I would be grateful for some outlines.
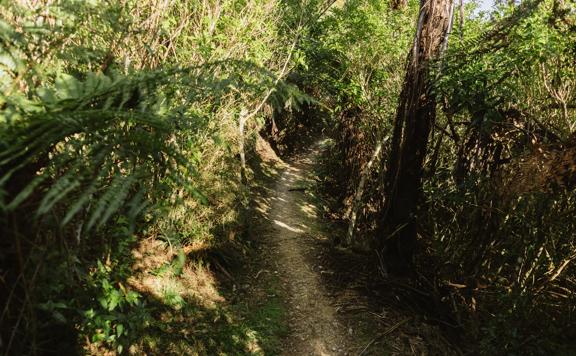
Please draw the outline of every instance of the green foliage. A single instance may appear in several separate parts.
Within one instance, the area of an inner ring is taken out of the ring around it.
[[[38,208],[39,215],[52,211],[55,203],[75,195],[71,210],[67,211],[61,224],[66,224],[89,203],[94,207],[85,212],[89,217],[85,226],[86,230],[103,225],[121,206],[129,206],[131,215],[141,211],[145,193],[152,199],[150,192],[160,192],[159,198],[166,198],[157,184],[176,184],[187,189],[202,200],[202,195],[192,188],[188,177],[195,171],[194,162],[184,156],[195,156],[197,141],[202,140],[194,131],[207,120],[198,111],[185,106],[212,97],[225,95],[232,89],[240,87],[257,90],[271,81],[270,74],[241,62],[223,62],[204,66],[200,72],[188,69],[153,72],[131,77],[119,76],[115,78],[89,73],[85,82],[63,74],[57,78],[53,87],[38,89],[38,95],[31,99],[16,102],[11,96],[5,98],[9,115],[4,116],[6,122],[14,122],[6,128],[2,146],[9,147],[0,156],[7,173],[1,177],[5,183],[20,169],[50,154],[50,161],[41,174],[36,175],[30,184],[9,201],[2,202],[2,207],[8,211],[13,210],[31,195],[39,184],[50,176],[59,176],[45,193]],[[222,66],[233,71],[231,75],[220,79],[206,80],[206,74]],[[294,91],[281,84],[276,91],[276,98],[286,95],[292,99]],[[262,80],[246,83],[238,73],[244,70],[253,78],[262,75]],[[178,93],[189,87],[186,96]],[[133,197],[129,199],[131,190]]]
[[[471,6],[466,7],[463,29],[456,18],[446,53],[434,63],[431,87],[439,105],[425,166],[425,181],[417,217],[421,252],[415,268],[428,281],[437,281],[437,286],[419,285],[438,297],[453,314],[446,319],[462,328],[470,353],[543,354],[571,348],[573,327],[574,261],[574,162],[575,100],[574,3],[534,0],[515,6],[501,5],[490,17],[473,15]],[[385,197],[382,192],[384,162],[375,156],[375,170],[362,172],[376,146],[390,130],[403,77],[405,60],[413,33],[402,23],[414,24],[413,12],[395,13],[387,10],[383,2],[351,1],[320,22],[307,55],[311,78],[307,81],[325,102],[334,102],[336,124],[333,134],[336,144],[330,153],[333,166],[328,169],[327,188],[336,190],[344,218],[350,218],[351,206],[363,174],[367,179],[360,204],[356,245],[363,245],[361,236],[372,235]]]
[[[412,38],[418,2],[410,1],[404,11],[391,11],[389,1],[346,1],[342,6],[332,9],[311,31],[311,39],[306,44],[308,67],[301,70],[307,87],[331,110],[326,126],[330,135],[334,138],[335,146],[330,152],[329,160],[335,165],[328,169],[332,174],[326,187],[332,194],[337,193],[336,199],[341,205],[344,215],[350,214],[350,206],[360,182],[363,170],[378,146],[391,129],[405,73],[405,61]],[[358,219],[363,230],[372,228],[378,206],[382,203],[381,179],[382,155],[378,155],[373,165],[374,169],[367,173],[364,191],[363,209],[359,209]],[[370,236],[370,233],[361,233],[357,236]]]
[[[117,286],[110,284],[114,282],[113,267],[107,266],[100,261],[98,261],[96,270],[88,275],[87,286],[93,289],[93,294],[97,301],[97,305],[83,312],[82,333],[88,336],[93,343],[98,344],[104,343],[111,346],[121,353],[124,348],[137,340],[139,331],[145,328],[150,322],[150,316],[146,306],[142,301],[139,293],[128,289],[120,282],[116,282]]]
[[[259,107],[261,100],[270,93],[264,107],[296,109],[311,99],[278,77],[300,29],[288,26],[282,20],[288,8],[269,0],[214,2],[159,2],[154,0],[118,2],[1,3],[0,30],[0,218],[12,224],[1,232],[7,236],[0,259],[0,268],[7,271],[13,293],[17,296],[6,307],[12,317],[19,310],[41,310],[25,315],[25,324],[9,317],[3,325],[17,325],[12,330],[1,330],[12,352],[32,355],[59,335],[50,325],[62,322],[68,331],[62,342],[47,347],[65,350],[77,342],[93,354],[107,348],[119,353],[136,344],[150,326],[149,319],[155,308],[150,306],[150,297],[129,287],[127,281],[133,276],[131,251],[143,237],[159,237],[177,246],[195,243],[210,247],[225,242],[229,231],[238,227],[246,192],[239,179],[238,116]],[[183,309],[193,303],[167,289],[163,303]],[[261,127],[261,118],[248,122],[245,131],[246,149],[251,149],[254,135]],[[183,275],[189,260],[182,254],[172,263],[175,276]],[[15,265],[14,260],[31,261]],[[26,346],[17,340],[29,340]]]
[[[437,131],[435,138],[450,137],[441,149],[441,162],[425,188],[426,202],[421,213],[422,225],[431,234],[430,249],[442,263],[438,273],[445,279],[466,285],[487,285],[467,292],[452,290],[449,294],[463,302],[454,306],[453,310],[466,329],[470,338],[478,341],[478,352],[489,354],[496,352],[511,354],[545,354],[570,344],[572,336],[559,330],[574,323],[572,298],[574,270],[571,266],[574,251],[573,236],[574,191],[571,183],[570,138],[574,130],[574,111],[566,109],[575,103],[571,88],[574,84],[574,33],[564,21],[574,21],[565,17],[557,18],[554,1],[533,1],[513,9],[502,9],[501,17],[484,32],[467,32],[463,41],[453,41],[452,47],[440,61],[438,77],[433,88],[444,105],[440,125],[448,131]],[[476,28],[485,20],[476,20],[470,25]],[[475,312],[468,310],[473,303]]]
[[[561,130],[558,134],[566,135],[571,132],[573,125],[569,117],[561,117],[559,112],[550,111],[550,105],[562,105],[561,101],[568,102],[575,99],[569,92],[575,77],[573,62],[574,54],[572,45],[575,41],[574,32],[566,28],[551,25],[553,1],[540,2],[535,1],[519,9],[509,16],[518,19],[508,26],[497,26],[492,30],[481,36],[471,32],[463,42],[456,41],[443,60],[444,73],[435,84],[438,94],[448,101],[449,110],[454,113],[465,111],[472,115],[480,115],[475,118],[483,125],[503,119],[494,115],[494,111],[513,107],[538,119],[545,118],[548,124]],[[483,37],[484,41],[477,40]]]
[[[316,86],[319,91],[318,96],[324,100],[326,105],[334,111],[335,116],[349,109],[359,107],[367,111],[365,120],[374,117],[372,121],[358,121],[359,127],[377,127],[387,122],[382,118],[389,118],[394,114],[396,100],[399,94],[399,86],[403,78],[403,64],[412,34],[408,27],[414,15],[415,4],[411,4],[410,10],[405,12],[393,12],[388,10],[386,2],[358,0],[346,2],[342,8],[335,8],[311,30],[313,37],[309,40],[306,56],[308,60],[308,67],[302,74],[310,73],[306,83],[311,86]]]

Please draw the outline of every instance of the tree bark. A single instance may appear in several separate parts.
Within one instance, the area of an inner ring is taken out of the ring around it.
[[[429,62],[439,56],[444,48],[443,44],[449,31],[452,13],[452,0],[421,0],[419,17],[413,47],[408,56],[405,78],[395,118],[392,143],[385,180],[386,199],[378,231],[379,245],[388,268],[391,273],[406,271],[411,265],[416,244],[417,228],[417,204],[421,194],[423,162],[427,151],[428,137],[436,115],[436,102],[429,90]]]

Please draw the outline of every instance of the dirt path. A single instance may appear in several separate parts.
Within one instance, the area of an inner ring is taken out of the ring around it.
[[[368,255],[332,246],[328,237],[347,233],[341,227],[336,226],[317,214],[315,185],[320,178],[314,176],[320,161],[322,150],[331,147],[327,141],[320,141],[289,162],[282,161],[264,140],[259,139],[256,146],[259,160],[253,164],[260,184],[255,187],[251,234],[258,242],[259,255],[250,278],[253,288],[251,300],[255,303],[270,297],[282,299],[286,311],[290,331],[270,354],[297,356],[304,355],[348,355],[352,356],[409,355],[461,355],[445,337],[439,326],[427,323],[416,303],[421,294],[405,288],[406,283],[383,279],[373,259]]]
[[[315,207],[306,191],[314,183],[311,176],[314,163],[321,150],[321,143],[317,143],[306,153],[289,164],[283,163],[284,169],[274,187],[268,191],[258,204],[266,219],[260,233],[263,240],[270,248],[269,257],[272,261],[273,273],[278,274],[286,293],[289,307],[289,319],[291,334],[285,342],[283,355],[350,355],[352,345],[346,327],[337,319],[335,302],[321,282],[322,267],[311,252],[322,235]]]

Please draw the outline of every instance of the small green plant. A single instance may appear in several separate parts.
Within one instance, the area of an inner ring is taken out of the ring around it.
[[[96,269],[87,276],[87,284],[92,293],[90,308],[82,311],[81,333],[89,337],[91,342],[113,348],[120,352],[134,340],[140,330],[149,325],[150,316],[142,297],[139,293],[125,286],[124,282],[119,280],[112,265],[98,260]]]
[[[167,287],[167,288],[164,289],[163,294],[163,302],[167,305],[177,310],[179,310],[186,306],[186,302],[182,296],[177,291]]]

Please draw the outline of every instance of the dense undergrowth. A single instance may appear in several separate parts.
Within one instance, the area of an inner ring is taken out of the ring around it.
[[[254,146],[258,132],[264,133],[281,153],[291,153],[304,138],[322,134],[333,138],[324,179],[326,191],[335,198],[334,210],[350,229],[335,242],[367,252],[391,236],[377,236],[385,197],[386,162],[418,16],[418,4],[370,0],[307,2],[266,0],[150,1],[18,1],[0,4],[0,278],[0,349],[7,354],[240,354],[280,353],[278,337],[284,334],[282,301],[276,298],[261,306],[228,303],[236,289],[224,293],[214,274],[250,257],[245,218],[256,168]],[[424,167],[423,187],[417,210],[418,249],[410,280],[400,283],[424,298],[417,309],[451,331],[454,348],[470,354],[541,354],[574,352],[576,270],[574,266],[575,101],[576,29],[573,1],[536,0],[497,8],[492,14],[478,14],[473,3],[456,9],[445,53],[433,62],[429,91],[438,103]],[[385,267],[373,279],[386,281]]]
[[[259,353],[270,350],[266,327],[255,327],[225,302],[209,264],[217,264],[224,272],[228,261],[238,260],[246,249],[242,238],[252,172],[246,162],[254,154],[253,147],[265,113],[275,108],[286,111],[310,100],[283,79],[298,58],[297,43],[316,7],[265,0],[249,1],[220,1],[24,2],[3,3],[0,38],[0,202],[2,210],[0,267],[2,275],[1,348],[7,354],[135,353],[176,354]],[[280,323],[279,316],[264,312],[271,325]]]
[[[470,4],[455,16],[447,52],[435,62],[431,88],[439,103],[424,170],[424,186],[417,216],[419,241],[411,287],[429,297],[416,309],[437,319],[441,314],[441,324],[453,335],[456,330],[464,352],[488,354],[537,354],[573,352],[575,270],[574,265],[574,166],[573,153],[575,40],[574,7],[567,3],[555,1],[525,2],[519,7],[502,7],[489,16],[476,14]],[[331,134],[335,142],[327,160],[333,165],[326,170],[326,190],[337,197],[334,208],[350,227],[348,236],[337,242],[370,251],[383,236],[375,236],[384,200],[385,165],[396,105],[401,89],[405,59],[411,45],[417,4],[410,2],[404,10],[395,12],[384,3],[370,1],[349,1],[345,7],[319,23],[316,30],[320,34],[310,46],[309,74],[315,90],[335,111]]]

